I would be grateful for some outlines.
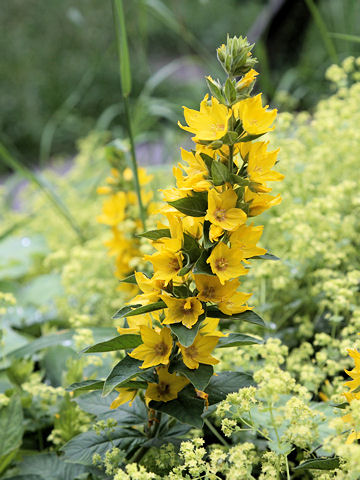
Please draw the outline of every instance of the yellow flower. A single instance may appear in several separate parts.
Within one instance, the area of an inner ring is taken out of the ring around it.
[[[140,326],[144,325],[150,328],[152,327],[152,320],[150,315],[148,314],[143,314],[145,315],[132,316],[127,318],[127,322],[129,326],[128,328],[118,327],[117,328],[118,333],[121,334],[139,334],[140,332]]]
[[[173,343],[170,329],[166,327],[162,328],[159,333],[144,325],[140,326],[140,331],[143,344],[135,348],[129,355],[133,358],[144,361],[140,368],[147,368],[161,364],[168,364],[173,345]]]
[[[223,334],[221,331],[217,330],[218,325],[219,323],[219,319],[213,318],[207,318],[204,322],[202,327],[200,328],[199,333],[204,336],[205,336],[225,337],[229,335],[227,334]]]
[[[279,148],[273,151],[267,152],[267,147],[269,142],[242,142],[240,145],[240,150],[242,158],[248,161],[247,171],[251,181],[261,184],[257,187],[259,192],[267,192],[272,190],[266,187],[266,181],[279,181],[283,179],[284,175],[278,172],[270,170],[274,167],[280,150]]]
[[[253,69],[250,70],[250,71],[245,74],[239,82],[237,82],[236,87],[238,89],[236,90],[245,88],[249,86],[255,81],[256,77],[259,74]]]
[[[117,227],[112,227],[112,229],[113,237],[109,240],[105,241],[104,244],[108,249],[108,255],[110,256],[117,255],[122,252],[123,252],[126,247],[126,243],[127,241],[124,236],[118,229]]]
[[[144,256],[144,259],[149,261],[153,264],[154,270],[153,280],[160,280],[164,282],[164,286],[167,286],[170,281],[175,279],[178,273],[181,269],[183,265],[182,262],[182,256],[181,252],[174,252],[171,250],[164,247],[161,251],[150,256],[148,255]]]
[[[231,246],[236,249],[239,255],[243,259],[250,258],[254,256],[261,255],[265,254],[267,250],[256,245],[260,238],[262,234],[263,230],[263,226],[257,226],[255,227],[251,225],[247,226],[243,224],[239,229],[231,234],[230,239]]]
[[[253,295],[248,293],[240,292],[236,292],[235,294],[223,301],[218,304],[218,308],[224,313],[230,315],[243,312],[252,309],[246,305],[245,306],[245,302]]]
[[[107,195],[111,193],[112,192],[112,188],[108,186],[98,186],[96,192],[100,195]]]
[[[204,311],[202,305],[200,301],[194,297],[184,298],[176,298],[166,295],[162,295],[161,297],[168,307],[165,311],[165,319],[162,323],[167,325],[181,322],[184,326],[190,329],[197,322],[199,317]]]
[[[359,387],[360,385],[360,352],[354,349],[348,349],[348,353],[353,359],[355,363],[355,365],[354,369],[350,371],[346,370],[344,371],[353,379],[343,384],[346,386],[352,391]]]
[[[153,278],[149,278],[144,274],[140,272],[135,272],[135,276],[136,282],[138,286],[143,293],[138,295],[133,299],[131,303],[134,304],[139,303],[143,305],[146,305],[157,301],[161,293],[161,291],[164,286],[164,282]]]
[[[178,125],[185,130],[195,134],[192,141],[197,142],[201,140],[210,141],[220,139],[227,133],[228,127],[228,122],[233,112],[225,106],[219,103],[217,99],[213,97],[211,99],[211,103],[208,105],[208,94],[206,94],[200,105],[200,111],[193,110],[186,107],[184,107],[184,116],[188,126],[182,126],[178,121]]]
[[[271,127],[277,115],[277,110],[275,109],[267,112],[268,105],[262,107],[261,93],[257,95],[244,100],[242,100],[233,106],[234,115],[242,121],[243,127],[246,132],[251,135],[259,135],[274,130],[275,126]]]
[[[191,383],[185,377],[174,374],[169,373],[166,367],[160,367],[156,369],[158,377],[158,383],[149,383],[145,395],[147,405],[151,400],[158,401],[167,402],[175,399],[178,397],[178,393],[188,384]]]
[[[97,216],[97,222],[104,224],[111,226],[115,226],[124,220],[125,215],[126,199],[126,194],[122,191],[110,196],[110,197],[104,201],[101,215]]]
[[[223,284],[219,281],[218,277],[214,275],[196,274],[198,275],[194,275],[195,282],[198,293],[197,297],[202,301],[216,303],[221,302],[230,297],[235,293],[239,285],[239,281],[236,279],[228,281]]]
[[[191,369],[196,369],[199,367],[199,363],[211,365],[215,365],[220,361],[210,355],[218,343],[219,337],[217,336],[203,336],[200,334],[198,334],[195,339],[192,345],[188,347],[185,347],[180,344],[178,344],[182,353],[183,361],[186,366]]]
[[[216,225],[212,224],[210,225],[209,234],[209,238],[212,243],[217,242],[221,236],[224,232],[224,230],[220,227]]]
[[[181,149],[182,159],[189,164],[188,166],[181,164],[177,167],[172,168],[176,180],[177,187],[181,190],[190,191],[205,191],[209,189],[211,185],[209,181],[205,178],[208,176],[208,170],[205,163],[202,159],[199,153],[194,153]],[[184,170],[186,172],[186,176],[182,175]]]
[[[220,282],[224,285],[226,280],[229,280],[248,273],[248,271],[241,262],[241,258],[235,248],[231,249],[221,241],[213,250],[206,262],[210,264],[212,272],[219,278]]]
[[[355,430],[354,426],[355,422],[353,417],[351,413],[349,413],[341,417],[343,422],[347,424],[350,424],[351,428],[350,434],[349,434],[345,443],[346,444],[351,444],[356,440],[360,439],[360,432]],[[360,392],[357,393],[345,392],[344,395],[349,404],[350,403],[355,399],[360,401]]]
[[[111,409],[115,409],[119,407],[121,405],[125,403],[130,402],[129,405],[131,406],[135,397],[136,397],[137,391],[138,390],[134,390],[125,388],[119,388],[115,390],[120,393],[119,394],[113,401],[110,406]]]
[[[211,189],[208,194],[208,209],[204,220],[208,220],[213,224],[227,231],[233,231],[246,222],[247,217],[244,211],[238,208],[235,208],[238,198],[234,190],[230,189],[223,192],[217,192],[216,189]]]
[[[202,217],[194,217],[186,216],[181,219],[181,220],[184,232],[187,233],[197,239],[200,239],[203,233],[203,226],[204,218]]]
[[[266,210],[281,203],[281,198],[280,194],[273,196],[266,193],[255,193],[246,187],[244,196],[245,202],[250,202],[249,216],[256,216],[260,214]]]

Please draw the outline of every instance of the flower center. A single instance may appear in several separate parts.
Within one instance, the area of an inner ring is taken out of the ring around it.
[[[214,213],[214,216],[216,220],[220,221],[224,221],[226,217],[226,210],[224,209],[216,209]]]
[[[191,346],[187,348],[186,347],[186,352],[187,356],[188,356],[193,359],[197,356],[198,352],[196,347],[195,346]]]
[[[156,344],[154,348],[157,355],[162,356],[166,355],[168,351],[168,347],[165,343],[161,342],[161,343]]]
[[[169,260],[169,269],[172,271],[178,271],[180,268],[179,262],[177,258],[171,258],[173,259]]]
[[[215,295],[215,288],[211,286],[206,286],[203,291],[201,295],[207,298],[213,298]]]
[[[228,263],[226,259],[222,257],[223,258],[220,258],[216,259],[215,264],[216,269],[219,271],[222,271],[227,269]]]
[[[169,393],[170,389],[170,385],[169,384],[164,382],[160,382],[158,385],[158,389],[160,393],[160,394],[164,394]]]

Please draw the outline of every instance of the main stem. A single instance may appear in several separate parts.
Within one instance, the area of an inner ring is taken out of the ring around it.
[[[123,98],[128,134],[130,142],[130,147],[132,164],[132,168],[134,176],[136,193],[137,195],[140,213],[140,216],[144,230],[146,229],[146,215],[144,207],[142,202],[140,184],[139,182],[138,171],[136,155],[134,139],[132,129],[128,97],[124,95]]]

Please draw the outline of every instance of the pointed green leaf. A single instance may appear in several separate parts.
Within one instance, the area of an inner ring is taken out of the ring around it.
[[[142,306],[136,305],[132,305],[124,307],[117,312],[116,313],[112,318],[116,319],[119,318],[128,317],[143,314],[162,309],[167,308],[166,304],[162,301],[158,301],[160,302],[155,302],[151,304]]]
[[[231,372],[227,371],[225,372],[219,372],[216,376],[212,376],[208,386],[205,390],[209,397],[208,396],[209,405],[214,404],[224,400],[229,393],[233,393],[238,391],[242,388],[255,385],[251,375],[243,372]]]
[[[92,346],[84,348],[81,353],[89,353],[104,352],[115,351],[125,349],[131,349],[139,346],[142,342],[140,335],[132,334],[124,334],[103,342],[101,342]]]
[[[202,217],[206,215],[207,207],[207,201],[203,197],[199,196],[191,196],[173,201],[167,203],[172,206],[182,213],[189,216],[196,217]]]
[[[260,339],[256,338],[249,335],[238,333],[231,333],[226,337],[221,337],[217,345],[217,348],[222,348],[238,346],[242,346],[256,344],[260,344],[264,342]]]
[[[209,173],[210,176],[211,174],[211,166],[214,161],[214,159],[210,156],[204,153],[200,153],[201,158],[202,158],[206,165]]]
[[[104,382],[105,381],[93,379],[95,380],[86,380],[81,382],[77,382],[72,384],[65,389],[68,391],[83,391],[102,390],[103,388]]]
[[[127,277],[121,280],[120,279],[120,283],[125,283],[132,284],[136,285],[137,284],[135,274],[132,274]]]
[[[200,325],[203,320],[198,320],[196,324],[190,329],[186,327],[181,323],[178,323],[169,325],[171,332],[175,334],[179,341],[181,345],[185,347],[189,347],[193,343],[196,336],[199,330]]]
[[[252,257],[250,258],[253,259],[257,259],[268,260],[279,261],[280,259],[280,258],[268,252],[264,254]]]
[[[177,360],[177,361],[170,365],[169,371],[173,372],[174,371],[186,377],[192,384],[196,389],[203,391],[207,386],[213,374],[213,368],[211,365],[199,364],[199,367],[196,369],[189,369],[181,360]]]
[[[237,314],[229,315],[222,312],[215,306],[208,306],[207,309],[207,317],[214,318],[227,319],[236,321],[241,320],[239,321],[244,321],[258,325],[264,327],[265,324],[262,318],[252,310],[248,310],[244,312]]]
[[[332,458],[324,458],[310,459],[305,461],[299,465],[295,467],[294,466],[294,470],[308,469],[329,470],[334,470],[334,469],[339,467],[340,462],[338,457],[334,457]]]
[[[232,105],[236,100],[237,95],[234,83],[237,80],[232,80],[229,78],[227,78],[224,88],[224,91],[227,101],[229,105]]]
[[[153,240],[157,240],[161,238],[167,237],[171,237],[171,234],[169,229],[156,229],[158,230],[153,230],[142,233],[136,236],[142,237]]]
[[[211,166],[211,174],[214,185],[218,186],[230,181],[230,175],[228,167],[224,164],[219,161],[214,161]]]
[[[203,426],[203,421],[201,417],[204,409],[204,401],[197,397],[193,387],[189,385],[181,391],[176,399],[168,402],[158,402],[152,401],[149,403],[149,407],[167,414],[175,418],[181,422],[200,428]]]
[[[109,395],[115,388],[120,386],[132,378],[142,373],[144,370],[139,368],[143,362],[138,360],[134,359],[127,355],[126,357],[116,364],[105,381],[103,389],[103,396]]]
[[[211,270],[210,266],[207,262],[208,256],[209,258],[210,253],[205,250],[204,250],[194,266],[193,271],[194,274],[199,274],[214,275],[212,271]]]

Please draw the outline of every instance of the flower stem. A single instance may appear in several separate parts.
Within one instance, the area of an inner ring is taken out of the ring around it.
[[[229,447],[229,445],[226,441],[220,434],[212,424],[206,417],[204,420],[205,425],[209,428],[209,429],[224,446]]]

